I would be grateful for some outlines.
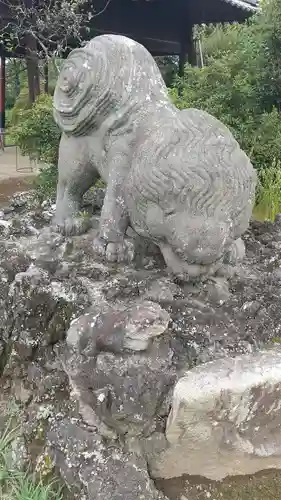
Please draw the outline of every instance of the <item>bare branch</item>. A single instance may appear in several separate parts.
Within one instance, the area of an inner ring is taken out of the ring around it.
[[[15,49],[22,46],[26,37],[31,36],[36,40],[38,51],[37,56],[47,58],[61,55],[69,46],[71,40],[79,43],[83,42],[81,34],[83,29],[88,33],[90,29],[89,25],[92,18],[101,15],[107,8],[111,0],[105,0],[103,8],[98,11],[90,12],[87,8],[88,0],[30,0],[29,3],[22,0],[0,0],[0,4],[6,7],[9,12],[9,19],[0,24],[0,41],[5,42],[8,36],[10,39],[10,45]]]

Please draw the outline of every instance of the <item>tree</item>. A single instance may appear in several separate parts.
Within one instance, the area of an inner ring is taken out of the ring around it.
[[[269,105],[274,104],[281,111],[281,2],[278,0],[265,0],[262,2],[263,14],[261,20],[264,32],[264,38],[263,49],[265,56],[266,62],[264,70],[264,82],[266,85],[267,101],[269,98]]]
[[[236,24],[200,28],[205,67],[199,68],[186,67],[184,78],[177,81],[176,87],[171,92],[176,104],[180,107],[194,107],[204,109],[214,115],[231,128],[234,134],[243,148],[247,152],[258,169],[269,167],[277,162],[281,164],[281,128],[280,109],[279,105],[281,101],[281,4],[280,0],[266,0],[263,5],[263,9],[249,21],[243,24]],[[178,86],[181,90],[181,96],[178,98]]]
[[[26,65],[24,60],[20,59],[7,59],[6,70],[6,109],[12,109],[20,93],[21,87],[25,84],[26,87]]]
[[[89,22],[97,13],[94,11],[90,12],[87,8],[87,0],[0,0],[0,5],[7,9],[8,13],[8,21],[2,23],[0,30],[0,39],[5,42],[6,47],[13,52],[21,48],[25,50],[28,75],[29,96],[32,103],[40,93],[40,83],[38,62],[39,58],[43,59],[47,61],[52,57],[62,56],[69,47],[69,44],[82,44],[89,30]]]

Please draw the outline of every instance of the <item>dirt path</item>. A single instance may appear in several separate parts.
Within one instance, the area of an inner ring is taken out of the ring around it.
[[[25,177],[14,177],[2,180],[0,178],[0,206],[5,204],[9,199],[12,195],[18,192],[25,191],[32,189],[34,180],[36,175],[30,175]]]
[[[38,171],[38,165],[31,161],[28,156],[22,156],[18,147],[14,146],[6,147],[4,151],[0,151],[0,205],[6,203],[10,197],[17,192],[29,190]]]
[[[172,500],[265,500],[280,500],[281,482],[281,475],[279,470],[271,470],[269,471],[263,471],[252,476],[236,477],[228,478],[221,482],[217,482],[209,481],[203,478],[197,478],[185,477],[164,481],[156,481],[157,487],[161,490]]]

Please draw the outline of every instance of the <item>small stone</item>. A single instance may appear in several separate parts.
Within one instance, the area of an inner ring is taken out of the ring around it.
[[[28,389],[24,386],[23,382],[19,381],[18,382],[14,384],[13,391],[15,397],[15,401],[17,401],[23,404],[25,404],[29,403],[32,398],[32,391]]]
[[[151,340],[152,339],[164,333],[167,329],[170,319],[169,314],[157,304],[148,301],[136,306],[129,311],[127,323],[125,329],[124,347],[136,351],[146,350]]]
[[[2,208],[2,213],[3,211],[4,215],[8,215],[14,212],[15,210],[15,208],[11,206],[7,205],[9,206],[6,206]]]
[[[172,303],[175,296],[183,294],[179,286],[178,286],[170,280],[166,279],[160,279],[153,281],[147,289],[144,295],[144,299],[151,300],[157,302]]]

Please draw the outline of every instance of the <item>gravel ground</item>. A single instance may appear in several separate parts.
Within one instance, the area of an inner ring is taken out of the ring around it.
[[[21,177],[17,178],[15,177],[7,179],[0,181],[0,205],[5,204],[11,196],[17,192],[26,191],[32,188],[32,184],[35,176],[29,176],[25,177]]]

